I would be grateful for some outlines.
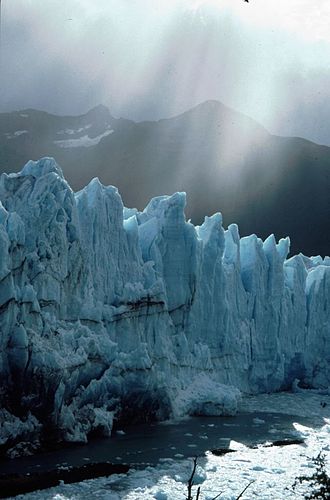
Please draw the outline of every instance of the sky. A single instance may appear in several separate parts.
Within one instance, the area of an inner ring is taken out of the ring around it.
[[[2,0],[2,12],[0,94],[0,111],[30,108],[42,109],[59,114],[80,114],[100,103],[107,105],[114,116],[136,120],[157,119],[175,115],[205,100],[216,99],[260,122],[272,133],[305,137],[319,143],[330,145],[329,119],[330,113],[330,4],[328,0],[197,0],[85,0]]]

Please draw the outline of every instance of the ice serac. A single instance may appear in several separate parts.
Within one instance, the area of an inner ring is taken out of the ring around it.
[[[52,437],[59,440],[84,441],[94,432],[110,436],[113,423],[143,419],[159,419],[187,414],[220,414],[236,412],[240,391],[259,392],[289,388],[295,379],[308,386],[328,387],[330,379],[330,258],[310,258],[300,255],[288,259],[289,239],[276,242],[272,235],[264,242],[254,235],[241,239],[236,224],[224,231],[220,213],[207,218],[201,226],[195,227],[184,217],[185,193],[153,198],[143,212],[124,208],[117,188],[103,186],[96,178],[81,192],[74,193],[64,179],[62,171],[53,159],[45,158],[37,162],[30,161],[19,174],[2,174],[0,181],[0,406],[0,445],[10,447],[29,433],[38,438]]]

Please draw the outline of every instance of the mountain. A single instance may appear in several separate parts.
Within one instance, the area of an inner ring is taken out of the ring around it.
[[[125,205],[142,209],[151,197],[185,190],[188,195],[187,216],[197,223],[201,223],[204,216],[221,211],[226,225],[237,221],[242,235],[254,233],[263,238],[272,233],[278,238],[290,235],[292,251],[311,255],[328,255],[330,247],[329,219],[330,215],[330,148],[302,139],[273,136],[253,120],[215,101],[208,101],[178,116],[154,122],[149,121],[137,123],[127,120],[114,118],[106,107],[98,106],[84,115],[73,117],[62,117],[35,110],[26,110],[13,113],[0,114],[0,159],[1,171],[15,171],[31,158],[37,159],[43,156],[53,156],[62,166],[68,180],[74,189],[79,189],[96,175],[105,184],[117,185],[122,194]]]
[[[103,186],[96,178],[75,195],[54,160],[47,158],[37,162],[29,161],[19,174],[3,174],[0,179],[0,450],[13,456],[25,447],[30,451],[51,439],[84,442],[93,434],[110,435],[114,424],[193,415],[235,414],[241,390],[252,394],[290,388],[299,379],[304,386],[326,388],[330,381],[330,258],[309,258],[299,255],[287,260],[289,240],[275,241],[273,235],[263,242],[254,235],[240,239],[236,224],[224,231],[220,213],[205,219],[203,225],[195,227],[184,217],[185,193],[153,198],[143,212],[125,209],[117,189]]]

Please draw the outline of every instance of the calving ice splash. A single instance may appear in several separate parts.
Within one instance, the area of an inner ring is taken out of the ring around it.
[[[162,419],[190,414],[218,415],[235,413],[241,392],[257,393],[289,388],[297,378],[308,387],[327,388],[330,384],[330,259],[298,255],[287,260],[289,239],[277,243],[272,235],[264,242],[255,236],[240,238],[236,224],[224,231],[220,213],[206,218],[201,226],[194,227],[184,216],[185,194],[153,198],[143,212],[125,208],[116,188],[103,186],[96,178],[82,191],[74,193],[63,177],[62,171],[53,159],[45,158],[37,162],[29,161],[19,174],[1,175],[0,188],[0,309],[1,443],[8,446],[28,435],[71,441],[86,441],[92,431],[110,435],[114,420],[122,422],[143,419]]]

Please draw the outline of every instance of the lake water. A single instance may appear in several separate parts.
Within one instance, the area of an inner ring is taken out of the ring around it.
[[[253,445],[280,439],[297,437],[297,433],[294,428],[293,423],[298,422],[303,425],[314,427],[319,423],[313,418],[299,417],[276,413],[254,412],[256,413],[242,413],[233,417],[193,417],[183,421],[149,424],[141,424],[128,427],[118,432],[112,438],[95,439],[86,445],[79,445],[59,450],[44,453],[34,456],[0,462],[0,473],[31,473],[45,471],[59,467],[78,466],[94,462],[100,462],[125,463],[135,467],[143,467],[147,464],[154,465],[167,458],[178,459],[204,454],[206,451],[218,448],[229,448],[232,440],[248,445]]]

